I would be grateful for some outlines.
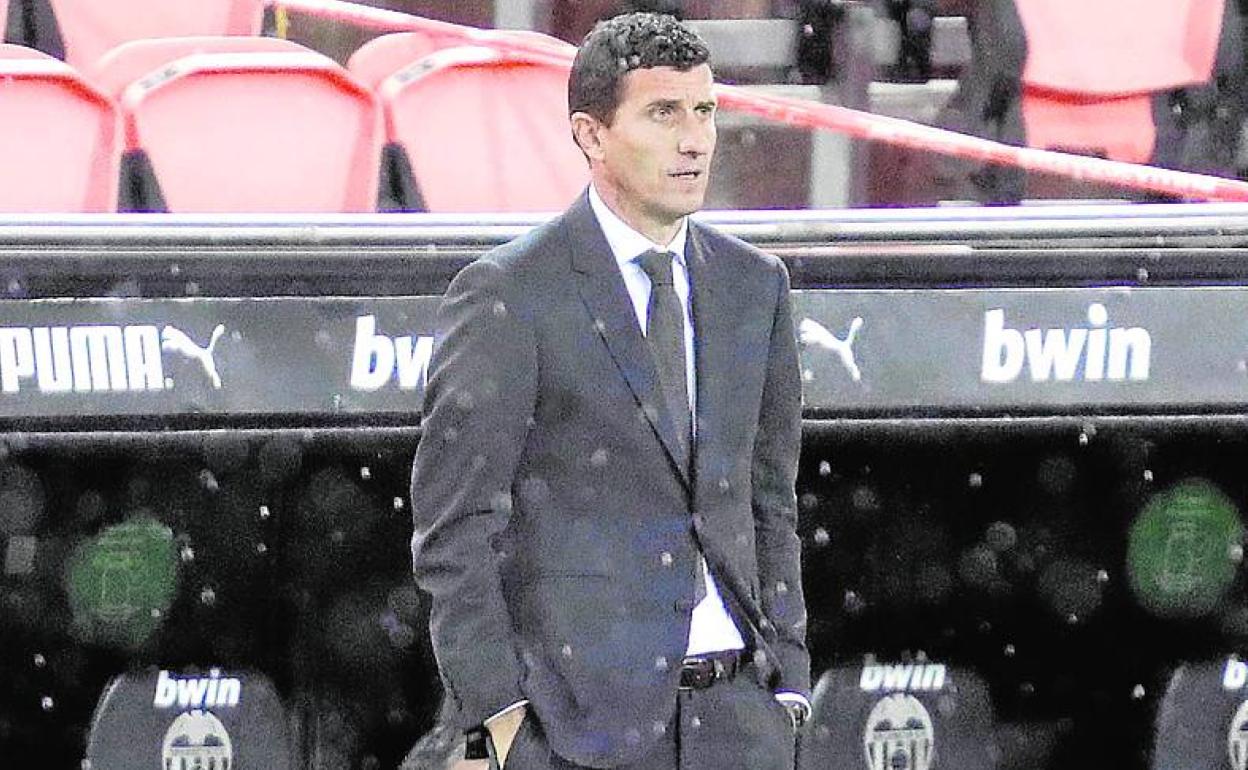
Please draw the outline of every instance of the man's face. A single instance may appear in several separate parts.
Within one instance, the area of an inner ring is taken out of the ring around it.
[[[699,209],[704,201],[716,136],[712,70],[705,64],[683,71],[670,67],[638,69],[627,73],[622,80],[621,99],[610,125],[588,118],[593,123],[589,142],[582,140],[582,146],[592,161],[592,176],[602,198],[632,227],[663,244],[673,236],[681,218]]]

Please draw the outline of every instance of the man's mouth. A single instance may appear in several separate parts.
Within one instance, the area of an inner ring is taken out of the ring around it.
[[[703,172],[699,170],[689,170],[685,171],[670,172],[669,176],[677,179],[688,180],[694,180],[699,179]]]

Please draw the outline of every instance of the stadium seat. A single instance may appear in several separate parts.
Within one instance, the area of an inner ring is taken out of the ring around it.
[[[394,33],[380,36],[363,45],[352,54],[347,63],[348,68],[356,78],[371,88],[376,88],[388,76],[407,67],[423,57],[440,50],[465,45],[465,39],[461,36],[431,29],[426,31]],[[528,30],[471,30],[476,41],[488,47],[491,40],[516,40],[561,49],[574,54],[575,48],[560,40],[542,33]]]
[[[28,39],[11,40],[42,50],[81,68],[90,66],[107,51],[124,42],[143,38],[197,35],[258,35],[261,30],[264,0],[197,0],[193,2],[163,2],[152,0],[14,0],[15,9],[23,15],[23,30]]]
[[[972,61],[939,123],[945,127],[1010,143],[1226,176],[1236,175],[1240,123],[1245,113],[1242,95],[1245,82],[1244,49],[1238,3],[1219,0],[1112,0],[1085,6],[1073,0],[985,0],[973,6],[970,21]],[[1017,172],[988,165],[971,173],[981,200],[1016,201],[1025,194],[1025,179]],[[1066,184],[1075,195],[1079,186]]]
[[[1152,770],[1220,770],[1224,768],[1243,768],[1248,761],[1248,663],[1233,655],[1225,659],[1181,664],[1173,672],[1157,710],[1155,721],[1151,765]]]
[[[383,79],[377,88],[385,112],[387,145],[380,207],[384,210],[425,210],[441,212],[492,211],[502,212],[563,210],[588,183],[588,165],[570,137],[567,119],[567,63],[552,57],[506,53],[474,46],[440,50]],[[415,185],[403,183],[410,173]]]
[[[16,45],[0,44],[0,109],[6,118],[0,122],[0,212],[107,212],[115,209],[118,193],[118,173],[121,151],[121,130],[115,105],[68,65],[39,52]]]
[[[858,665],[839,666],[824,673],[812,696],[813,715],[802,742],[798,765],[801,770],[864,767],[874,770],[924,770],[928,768],[958,768],[962,770],[987,770],[995,766],[993,743],[994,716],[986,684],[979,675],[967,669],[936,663],[879,663],[869,659]]]
[[[1156,136],[1153,114],[1153,96],[1157,93],[1208,82],[1212,78],[1223,18],[1223,2],[1204,0],[1104,0],[1090,4],[1074,0],[1015,0],[1029,45],[1023,73],[1023,116],[1028,146],[1088,152],[1118,160],[1145,163],[1152,159]]]
[[[220,51],[207,39],[137,44],[116,50],[93,72],[98,81],[117,91],[126,131],[126,156],[120,209],[134,211],[216,212],[361,212],[375,209],[382,122],[375,97],[332,60],[283,41],[218,42]]]
[[[97,706],[88,737],[86,757],[90,767],[102,770],[149,770],[154,767],[169,770],[229,770],[249,767],[284,770],[295,767],[293,749],[288,732],[289,716],[271,681],[262,674],[246,671],[233,672],[214,669],[194,673],[151,669],[119,675],[108,685]]]

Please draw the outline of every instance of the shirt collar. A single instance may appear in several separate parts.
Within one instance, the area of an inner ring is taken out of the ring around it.
[[[683,218],[680,227],[671,242],[666,245],[657,244],[628,225],[608,207],[591,183],[588,194],[591,207],[617,262],[621,267],[633,262],[640,255],[652,249],[672,253],[676,262],[685,267],[685,249],[688,232],[688,217]]]

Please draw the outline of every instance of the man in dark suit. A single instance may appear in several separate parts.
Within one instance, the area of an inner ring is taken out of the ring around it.
[[[704,41],[669,16],[630,14],[599,24],[580,47],[569,81],[570,129],[590,164],[591,186],[563,215],[477,260],[456,276],[443,301],[412,482],[414,574],[432,597],[430,631],[445,685],[466,729],[484,728],[496,762],[508,770],[624,767],[765,770],[793,767],[794,729],[808,711],[809,671],[794,492],[800,439],[800,380],[786,269],[778,259],[687,218],[702,205],[716,136],[714,86]]]

